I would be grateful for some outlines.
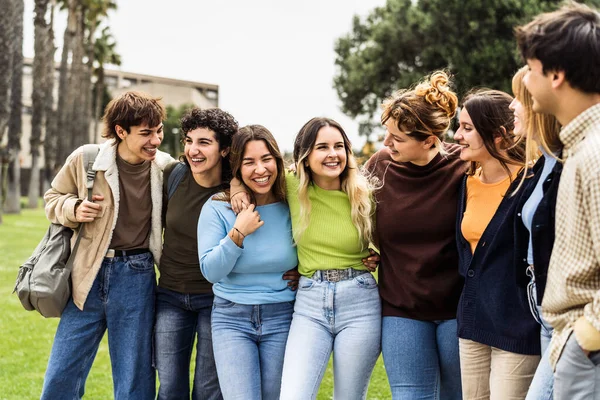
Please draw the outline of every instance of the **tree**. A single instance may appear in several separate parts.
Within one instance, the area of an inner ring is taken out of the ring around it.
[[[56,172],[57,148],[58,137],[57,128],[57,117],[54,108],[55,65],[54,58],[56,50],[54,43],[54,13],[56,4],[54,0],[50,4],[48,30],[45,58],[46,74],[50,78],[46,80],[46,85],[44,89],[44,110],[46,118],[45,131],[45,135],[43,144],[45,165],[44,166],[43,183],[44,191],[50,188],[50,183],[52,178]]]
[[[410,87],[432,71],[445,68],[454,75],[454,83],[460,97],[472,87],[487,86],[510,92],[512,75],[522,63],[517,54],[513,31],[514,26],[529,21],[535,14],[555,8],[562,0],[388,0],[385,6],[376,8],[363,20],[355,16],[351,32],[337,40],[335,46],[337,71],[334,80],[334,85],[342,104],[342,111],[351,117],[361,119],[365,128],[360,132],[368,138],[374,127],[374,117],[383,99],[397,89]],[[598,0],[587,1],[598,4]]]
[[[80,110],[78,114],[78,130],[84,134],[82,144],[89,142],[90,123],[95,111],[93,107],[94,92],[92,89],[92,77],[97,53],[96,42],[101,38],[103,33],[110,33],[100,31],[100,38],[97,37],[97,30],[110,10],[116,9],[116,3],[110,0],[85,0],[84,3],[84,45],[86,61],[83,68],[80,91],[81,95],[80,104]],[[113,39],[113,46],[111,50],[114,52],[115,44]],[[103,59],[102,63],[106,62]]]
[[[14,4],[13,0],[0,0],[0,32],[0,144],[4,141],[5,136],[10,114],[10,90],[12,73],[13,51],[13,32],[12,34]],[[8,161],[8,150],[0,145],[0,223],[2,223],[2,217],[5,192],[5,166]]]
[[[121,57],[116,51],[116,43],[108,27],[104,27],[94,44],[94,56],[97,66],[94,70],[94,75],[96,78],[94,89],[93,115],[94,121],[94,142],[98,137],[100,114],[106,103],[104,99],[106,93],[104,69],[105,64],[117,65],[121,65]]]
[[[167,152],[176,159],[181,155],[180,132],[181,127],[180,120],[187,110],[196,107],[192,104],[185,104],[176,108],[170,105],[166,106],[167,119],[165,120],[163,129],[164,133],[164,138],[160,146],[160,150]]]
[[[12,65],[12,81],[11,85],[10,114],[8,126],[8,161],[9,163],[7,176],[8,180],[8,187],[5,207],[4,210],[7,213],[20,213],[20,197],[21,193],[20,178],[20,162],[19,153],[21,148],[20,143],[22,132],[22,85],[23,81],[22,77],[23,63],[23,30],[24,4],[23,0],[14,0],[13,34]]]
[[[30,144],[32,161],[28,191],[28,208],[37,208],[40,195],[40,152],[42,141],[42,133],[45,120],[44,116],[45,106],[45,89],[47,85],[47,79],[51,79],[54,77],[48,76],[48,69],[46,66],[46,61],[48,25],[46,21],[46,15],[48,8],[48,0],[35,0],[34,11],[34,55],[32,73],[33,77],[32,82],[32,106],[31,129]]]

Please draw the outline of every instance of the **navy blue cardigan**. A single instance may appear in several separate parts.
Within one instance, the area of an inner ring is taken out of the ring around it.
[[[461,185],[456,226],[459,257],[459,272],[465,280],[457,311],[458,333],[459,338],[467,339],[506,351],[526,355],[540,355],[539,324],[534,320],[529,308],[526,288],[516,284],[518,274],[526,275],[526,270],[514,268],[514,251],[515,253],[514,228],[517,196],[510,196],[520,182],[520,175],[513,182],[500,204],[496,212],[483,233],[473,254],[469,244],[462,234],[461,225],[466,205],[466,175]]]
[[[536,286],[537,302],[541,305],[546,284],[548,267],[555,237],[555,210],[559,181],[563,166],[561,162],[557,162],[543,184],[543,196],[534,213],[532,224],[532,236],[534,267]],[[538,182],[545,163],[545,157],[541,157],[533,168],[533,176],[530,183],[521,190],[515,214],[515,267],[522,270],[527,268],[528,264],[527,259],[529,240],[529,233],[522,220],[522,209]],[[524,287],[529,283],[529,278],[517,273],[517,284]]]

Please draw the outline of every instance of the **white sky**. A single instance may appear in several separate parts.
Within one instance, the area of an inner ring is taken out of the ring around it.
[[[282,150],[292,151],[294,135],[306,121],[315,116],[327,116],[335,119],[342,124],[356,148],[361,147],[365,140],[358,137],[357,124],[339,111],[339,101],[333,87],[334,64],[335,54],[333,49],[335,40],[350,31],[353,14],[366,15],[375,7],[384,5],[386,0],[219,0],[117,0],[118,9],[109,16],[109,24],[122,58],[122,69],[126,71],[217,84],[220,88],[220,107],[233,114],[242,126],[255,123],[264,125],[274,134]],[[33,57],[33,0],[26,0],[24,54]],[[57,45],[61,45],[66,16],[62,13],[56,16],[55,28]]]

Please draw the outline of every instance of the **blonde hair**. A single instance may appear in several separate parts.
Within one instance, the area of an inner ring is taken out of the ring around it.
[[[305,162],[312,151],[320,129],[327,126],[337,129],[342,134],[347,160],[347,164],[340,176],[341,190],[347,194],[350,202],[352,220],[358,231],[359,239],[365,248],[373,238],[374,223],[372,219],[375,209],[372,194],[375,187],[373,182],[360,172],[357,163],[352,151],[351,143],[339,123],[329,118],[311,118],[300,130],[295,139],[293,156],[296,166],[296,174],[299,179],[298,197],[300,205],[300,225],[293,237],[297,243],[309,225],[310,219],[311,205],[308,193],[309,186],[313,181],[312,172],[305,166]]]
[[[516,99],[522,104],[524,117],[525,121],[522,121],[523,131],[520,136],[525,136],[526,146],[526,156],[525,169],[522,176],[521,181],[513,193],[513,195],[519,191],[527,177],[527,171],[535,162],[539,157],[538,143],[542,146],[546,153],[555,158],[560,162],[564,162],[554,154],[562,149],[562,144],[559,139],[560,124],[553,115],[539,113],[533,112],[533,100],[531,95],[522,81],[528,70],[528,66],[524,66],[517,71],[514,76],[512,82],[512,89]]]
[[[418,141],[424,141],[430,137],[435,137],[434,146],[443,155],[447,155],[442,144],[443,135],[447,132],[456,113],[458,102],[456,94],[449,89],[450,79],[445,71],[437,71],[411,90],[399,90],[382,103],[383,112],[381,118],[381,123],[385,124],[390,118],[395,122],[399,130]]]

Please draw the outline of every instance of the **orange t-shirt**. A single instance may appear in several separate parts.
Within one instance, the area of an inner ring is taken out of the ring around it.
[[[472,175],[467,178],[466,189],[467,198],[466,202],[466,206],[461,225],[461,231],[463,236],[469,243],[473,254],[484,231],[496,212],[500,204],[510,185],[510,180],[508,175],[504,180],[490,184],[483,183],[478,176]]]

